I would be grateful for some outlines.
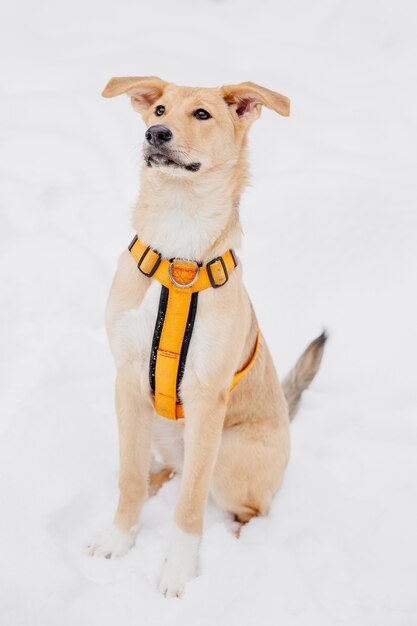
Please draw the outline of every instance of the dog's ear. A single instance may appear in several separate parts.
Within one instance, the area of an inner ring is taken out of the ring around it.
[[[145,112],[155,101],[159,99],[168,83],[157,77],[151,76],[146,77],[115,77],[110,80],[103,91],[102,96],[108,98],[124,94],[130,95],[133,108],[141,113]]]
[[[258,85],[251,82],[246,82],[233,85],[229,85],[221,87],[221,91],[224,99],[229,106],[234,112],[237,118],[242,121],[252,122],[260,116],[262,106],[266,106],[283,116],[289,116],[290,112],[290,101],[287,97]]]

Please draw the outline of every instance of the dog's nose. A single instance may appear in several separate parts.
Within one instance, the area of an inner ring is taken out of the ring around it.
[[[162,125],[156,125],[149,127],[145,134],[145,137],[149,144],[156,147],[171,140],[173,135],[171,131],[166,127]]]

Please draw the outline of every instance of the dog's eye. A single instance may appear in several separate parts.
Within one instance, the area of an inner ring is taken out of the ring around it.
[[[162,116],[165,111],[165,107],[162,105],[160,105],[156,107],[155,111],[155,115],[158,116]]]
[[[211,118],[212,117],[209,112],[201,108],[194,111],[193,114],[194,117],[200,120],[206,120]]]

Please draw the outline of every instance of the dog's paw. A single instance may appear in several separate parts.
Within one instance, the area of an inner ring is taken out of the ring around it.
[[[167,558],[164,565],[162,575],[157,589],[167,598],[181,597],[184,592],[186,583],[197,576],[198,566],[198,554],[201,537],[197,535],[186,533],[177,526],[175,526],[172,534],[170,546]]]
[[[135,532],[123,532],[118,529],[113,524],[109,529],[101,534],[98,539],[87,547],[87,553],[91,556],[99,556],[104,557],[107,559],[114,559],[125,555],[130,549],[134,543],[135,539]]]

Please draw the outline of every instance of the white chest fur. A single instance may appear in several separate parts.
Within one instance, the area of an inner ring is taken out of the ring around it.
[[[234,291],[237,286],[236,280],[237,276],[232,276],[229,285],[219,290],[209,289],[199,293],[196,319],[188,353],[183,381],[183,385],[189,388],[211,389],[221,374],[226,347],[232,336],[235,316],[230,303],[230,290]],[[141,394],[150,396],[149,371],[150,356],[161,291],[161,285],[156,281],[152,281],[139,307],[124,312],[115,325],[112,344],[117,366],[121,367],[130,363],[135,365]],[[184,423],[169,420],[155,415],[154,430],[155,446],[175,470],[180,468],[182,460]]]
[[[119,366],[135,361],[137,362],[141,370],[146,370],[145,364],[149,365],[150,352],[159,302],[161,287],[159,283],[153,281],[147,290],[143,299],[138,307],[134,309],[130,309],[124,312],[115,325],[112,345],[116,363]]]
[[[209,289],[199,293],[197,313],[193,332],[188,353],[184,379],[185,384],[194,384],[203,385],[212,378],[211,372],[218,369],[221,364],[221,357],[232,330],[234,316],[230,308],[227,296],[231,285],[219,290]],[[128,310],[122,315],[115,325],[113,342],[113,350],[118,367],[134,360],[139,366],[141,373],[142,392],[149,392],[149,362],[155,324],[158,310],[161,286],[157,281],[153,281],[138,308]]]

